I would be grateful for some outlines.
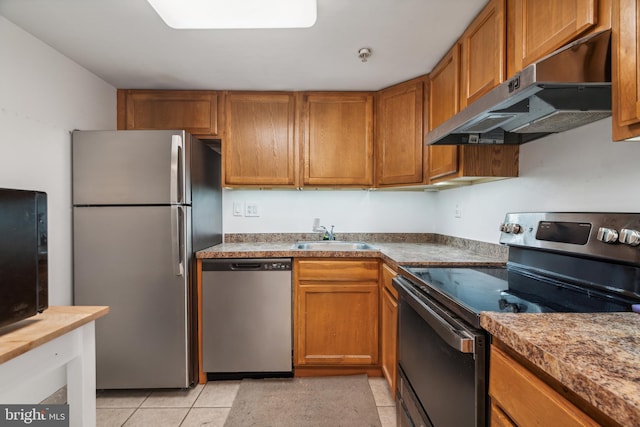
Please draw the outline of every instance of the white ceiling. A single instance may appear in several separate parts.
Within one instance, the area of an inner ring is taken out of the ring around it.
[[[175,30],[165,25],[146,0],[0,0],[0,14],[100,77],[117,88],[267,90],[377,90],[429,72],[485,4],[487,0],[318,0],[318,18],[315,26],[307,29],[249,30]],[[359,61],[358,50],[363,47],[371,47],[372,55],[366,63]]]

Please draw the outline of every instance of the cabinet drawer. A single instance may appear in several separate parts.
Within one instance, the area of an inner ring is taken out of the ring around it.
[[[384,264],[381,271],[382,281],[383,288],[391,294],[397,302],[398,296],[398,291],[393,287],[392,280],[397,274],[392,268],[385,264]]]
[[[365,281],[369,280],[378,281],[378,270],[379,266],[377,260],[368,260],[364,261],[358,260],[337,261],[327,260],[297,260],[295,275],[296,273],[298,280],[331,281]]]
[[[510,419],[520,426],[549,426],[554,425],[566,427],[575,426],[596,426],[600,425],[532,373],[499,349],[492,346],[491,353],[489,394],[493,403],[499,406]]]
[[[517,427],[497,405],[493,404],[491,405],[490,420],[491,418],[490,427]]]

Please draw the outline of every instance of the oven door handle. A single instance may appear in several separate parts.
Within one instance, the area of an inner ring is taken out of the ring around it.
[[[400,285],[401,289],[406,296],[405,299],[414,309],[448,345],[460,352],[475,354],[475,340],[474,335],[462,328],[462,324],[458,327],[453,325],[433,309],[412,295],[412,293],[399,279],[395,282]]]

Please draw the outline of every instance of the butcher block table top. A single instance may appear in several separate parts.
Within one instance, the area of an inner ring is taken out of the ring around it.
[[[42,313],[12,324],[0,328],[0,363],[6,362],[56,338],[81,326],[97,319],[109,313],[109,306],[51,306]]]

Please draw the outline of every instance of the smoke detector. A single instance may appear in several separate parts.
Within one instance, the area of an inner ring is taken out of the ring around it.
[[[358,52],[358,56],[361,60],[363,62],[367,62],[367,60],[371,55],[371,49],[369,48],[360,48]]]

